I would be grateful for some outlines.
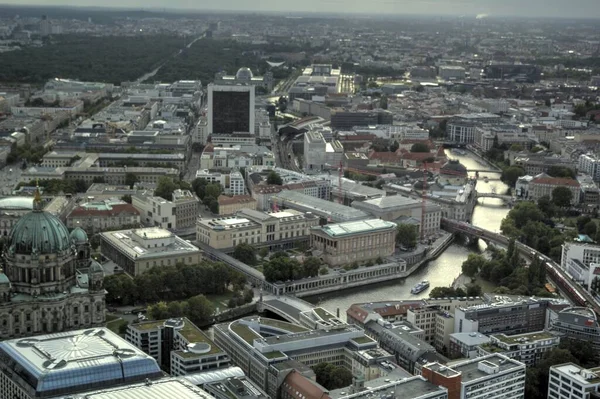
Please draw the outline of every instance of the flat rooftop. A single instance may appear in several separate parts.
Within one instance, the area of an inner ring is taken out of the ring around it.
[[[166,229],[153,227],[141,229],[113,231],[101,233],[101,237],[132,259],[150,258],[182,254],[186,254],[200,252],[200,249],[175,235]]]
[[[467,383],[491,375],[479,369],[479,363],[484,361],[488,364],[495,366],[499,370],[494,374],[497,374],[512,370],[515,371],[520,368],[525,369],[525,365],[515,360],[497,354],[493,354],[488,356],[460,363],[449,365],[453,370],[462,374],[462,382]]]
[[[73,399],[170,399],[174,398],[181,399],[212,399],[212,396],[189,382],[183,378],[170,378],[162,380],[126,386],[117,388],[102,390],[80,395],[74,396]]]
[[[38,392],[69,388],[73,391],[85,384],[120,381],[127,377],[154,378],[162,374],[158,365],[154,359],[106,328],[96,328],[17,339],[0,342],[0,351],[14,359],[17,365],[28,372],[31,377],[30,382]]]
[[[568,376],[568,377],[585,386],[585,385],[596,384],[600,383],[600,367],[596,367],[591,369],[586,369],[578,365],[571,363],[567,363],[565,364],[557,365],[550,367],[553,369]],[[589,372],[591,378],[586,379],[582,373],[582,371],[584,375],[586,371]]]
[[[272,196],[271,202],[276,203],[280,206],[291,208],[306,212],[311,212],[319,216],[327,218],[331,217],[332,220],[337,221],[361,220],[370,218],[370,215],[360,210],[333,202],[317,198],[294,191],[284,190],[279,193]]]
[[[491,335],[493,337],[504,343],[508,344],[512,344],[530,342],[534,341],[552,339],[557,336],[549,332],[543,331],[539,331],[537,332],[529,333],[513,335],[507,335],[503,334]]]
[[[374,233],[378,231],[391,230],[396,229],[396,223],[386,221],[379,219],[371,219],[369,220],[348,222],[335,224],[326,225],[321,227],[314,227],[310,230],[314,231],[321,231],[331,237],[341,237],[359,234]]]
[[[446,388],[434,385],[421,376],[414,376],[398,381],[391,381],[375,388],[370,386],[371,381],[364,382],[368,388],[361,392],[352,394],[344,392],[344,389],[337,390],[330,393],[332,399],[356,399],[360,398],[379,399],[395,399],[418,398],[429,394],[447,392]]]

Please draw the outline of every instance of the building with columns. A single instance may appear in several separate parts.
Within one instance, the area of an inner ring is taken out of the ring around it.
[[[64,224],[55,216],[42,210],[42,200],[37,190],[32,211],[21,217],[11,230],[2,255],[3,271],[0,275],[0,339],[9,339],[47,333],[53,333],[75,329],[102,326],[105,322],[105,291],[102,285],[104,274],[101,266],[90,258],[90,248],[87,236],[81,229],[75,229],[70,233]]]
[[[330,266],[338,266],[346,264],[365,262],[392,255],[395,250],[396,224],[392,222],[376,219],[334,224],[310,228],[310,244],[320,258]]]

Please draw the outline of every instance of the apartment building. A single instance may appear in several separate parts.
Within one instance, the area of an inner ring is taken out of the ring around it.
[[[548,392],[548,399],[568,399],[581,398],[588,399],[600,396],[600,367],[596,367],[591,369],[585,369],[573,363],[562,364],[551,366],[549,371]]]
[[[480,356],[479,346],[488,343],[492,340],[487,336],[479,333],[472,332],[470,333],[452,333],[449,337],[449,349],[448,353],[451,358],[475,358]]]
[[[128,325],[125,340],[152,357],[173,377],[229,367],[231,362],[227,354],[223,351],[201,330],[186,318],[173,319],[135,323]]]
[[[430,363],[423,366],[421,375],[434,384],[448,388],[448,399],[519,399],[524,398],[525,384],[525,364],[500,354],[493,354],[482,357],[445,365],[438,363]]]
[[[220,195],[217,200],[219,205],[219,216],[232,215],[244,209],[258,210],[257,202],[252,196],[248,195],[229,196],[225,195]]]
[[[536,201],[543,196],[547,196],[551,198],[553,190],[558,187],[567,187],[572,193],[571,205],[579,204],[581,191],[580,184],[577,180],[566,178],[554,178],[544,174],[537,176],[529,182],[528,189],[529,187],[529,198]]]
[[[308,241],[311,228],[319,224],[319,218],[314,215],[293,210],[273,212],[263,212],[245,208],[238,211],[235,216],[208,220],[199,220],[196,226],[197,240],[216,249],[232,249],[236,246],[243,243],[258,246],[268,246],[274,249],[283,245],[293,246],[299,242]]]
[[[580,173],[584,173],[592,177],[594,181],[600,181],[600,159],[593,154],[587,153],[589,154],[583,154],[579,156],[578,161],[578,168],[577,168]]]
[[[390,222],[378,219],[371,219],[362,221],[350,222],[312,227],[310,233],[310,246],[320,252],[324,262],[331,266],[338,266],[355,262],[364,262],[382,257],[382,258],[392,255],[395,250],[396,223]]]
[[[498,334],[489,336],[491,342],[483,344],[479,347],[479,354],[483,356],[494,353],[501,353],[511,358],[519,361],[529,366],[534,366],[543,357],[544,353],[558,347],[561,338],[556,334],[545,331],[514,335]]]
[[[580,283],[589,289],[592,281],[597,277],[600,272],[600,246],[592,244],[579,243],[575,242],[568,242],[562,245],[561,268],[569,274],[576,281]]]
[[[145,224],[171,230],[193,228],[200,211],[200,201],[196,194],[188,190],[176,189],[172,195],[172,202],[160,197],[154,196],[147,192],[137,194],[132,197],[132,205],[141,212],[142,219]]]

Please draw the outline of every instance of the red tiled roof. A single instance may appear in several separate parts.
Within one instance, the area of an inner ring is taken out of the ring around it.
[[[374,151],[369,154],[369,159],[374,159],[382,161],[391,162],[397,162],[402,158],[397,153],[393,152],[374,152]]]
[[[96,216],[102,216],[109,217],[116,216],[124,214],[133,215],[139,215],[140,213],[133,205],[129,204],[120,204],[118,205],[113,205],[111,210],[105,210],[87,209],[83,207],[77,207],[70,213],[68,217]]]
[[[330,399],[330,397],[326,391],[316,383],[295,370],[292,370],[283,381],[287,384],[282,384],[282,390],[284,390],[288,396],[294,399]]]
[[[578,181],[572,179],[566,178],[541,177],[532,180],[530,184],[544,184],[549,185],[564,186],[579,187],[580,185]]]
[[[222,205],[243,204],[252,202],[256,202],[256,198],[255,200],[252,196],[247,195],[229,196],[224,195],[220,195],[218,198],[218,202],[220,206]]]
[[[405,160],[410,160],[423,161],[426,159],[430,158],[434,158],[434,154],[430,153],[412,153],[408,152],[401,155],[401,158]]]

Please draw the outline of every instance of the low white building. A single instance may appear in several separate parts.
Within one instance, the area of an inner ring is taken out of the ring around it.
[[[585,369],[573,363],[564,363],[566,364],[555,365],[550,367],[548,386],[548,399],[561,399],[584,398],[594,397],[600,392],[600,367],[596,367],[591,369]],[[596,395],[590,396],[594,392]]]
[[[596,245],[572,242],[569,242],[562,245],[561,268],[565,271],[576,281],[589,288],[594,278],[600,275],[600,246]]]

